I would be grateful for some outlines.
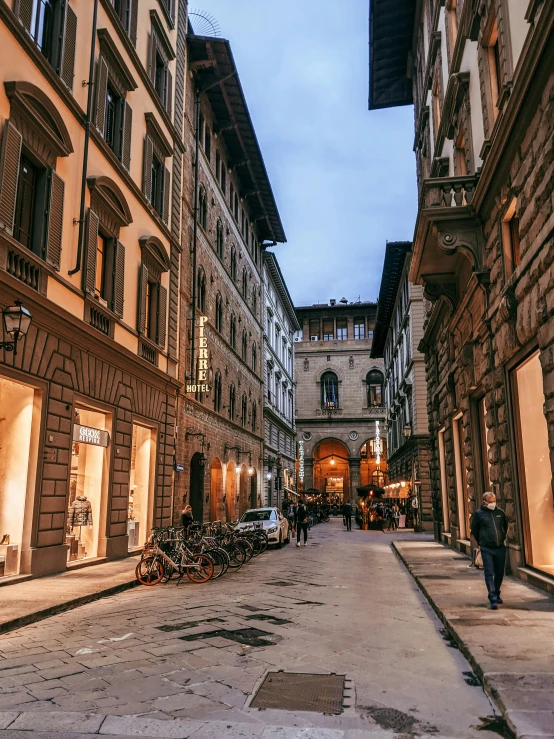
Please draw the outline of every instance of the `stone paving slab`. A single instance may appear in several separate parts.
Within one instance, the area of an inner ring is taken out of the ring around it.
[[[486,691],[496,703],[517,739],[552,739],[554,735],[554,597],[512,577],[506,577],[502,590],[503,605],[496,611],[489,610],[482,571],[467,567],[471,561],[450,548],[434,542],[394,541],[392,545],[482,682]]]
[[[29,580],[0,588],[0,598],[2,605],[0,612],[0,634],[5,633],[83,604],[121,592],[137,585],[134,573],[139,557],[132,557],[118,560],[67,571],[59,574]]]

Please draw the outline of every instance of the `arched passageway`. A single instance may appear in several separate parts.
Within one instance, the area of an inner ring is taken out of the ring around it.
[[[350,460],[348,448],[340,441],[336,439],[325,439],[314,448],[314,488],[327,495],[330,502],[336,502],[341,503],[351,498],[350,483]]]
[[[249,508],[249,479],[248,470],[245,464],[242,464],[240,469],[239,486],[239,504],[238,515],[239,517]]]
[[[362,446],[360,450],[360,485],[365,486],[371,484],[383,487],[388,482],[387,465],[387,441],[383,438],[378,439],[372,438],[366,441]]]
[[[236,469],[236,463],[231,461],[227,463],[226,470],[225,499],[225,515],[227,523],[235,519],[236,503],[235,499],[236,497],[236,480],[237,476]]]
[[[257,477],[257,472],[258,471],[254,470],[250,478],[250,497],[249,508],[258,508]]]
[[[225,508],[223,502],[223,472],[221,462],[217,458],[212,461],[210,475],[210,520],[215,521],[225,517]]]

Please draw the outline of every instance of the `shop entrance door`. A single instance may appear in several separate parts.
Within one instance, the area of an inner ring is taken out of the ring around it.
[[[204,474],[203,457],[200,453],[196,452],[191,459],[190,474],[190,504],[192,509],[194,520],[199,522],[203,522],[204,490]]]
[[[109,442],[108,427],[108,414],[87,408],[78,407],[75,412],[72,448],[70,480],[70,488],[66,540],[68,547],[68,561],[75,561],[98,556],[98,544],[101,521],[105,520],[105,501],[107,496],[106,483],[108,476],[108,460],[107,447]]]
[[[127,527],[128,537],[128,548],[131,550],[141,546],[148,537],[152,523],[155,476],[156,444],[154,429],[138,424],[133,424],[131,459],[130,484]]]

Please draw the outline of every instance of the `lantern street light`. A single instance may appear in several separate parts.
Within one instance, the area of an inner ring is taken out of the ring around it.
[[[412,426],[408,424],[404,426],[403,433],[405,438],[407,439],[411,437],[412,433]]]
[[[13,351],[15,357],[17,354],[17,341],[27,334],[32,318],[29,310],[23,307],[20,300],[15,300],[15,305],[7,307],[2,313],[4,332],[11,337],[11,341],[0,342],[0,347],[9,352]]]

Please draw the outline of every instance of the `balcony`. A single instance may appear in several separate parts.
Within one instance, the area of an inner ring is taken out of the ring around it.
[[[424,181],[421,195],[413,249],[413,256],[409,278],[413,283],[425,285],[425,297],[434,302],[443,296],[453,309],[457,303],[459,292],[474,273],[480,281],[486,281],[488,273],[484,270],[484,248],[482,226],[472,206],[479,175],[469,175],[464,177],[434,178]]]

